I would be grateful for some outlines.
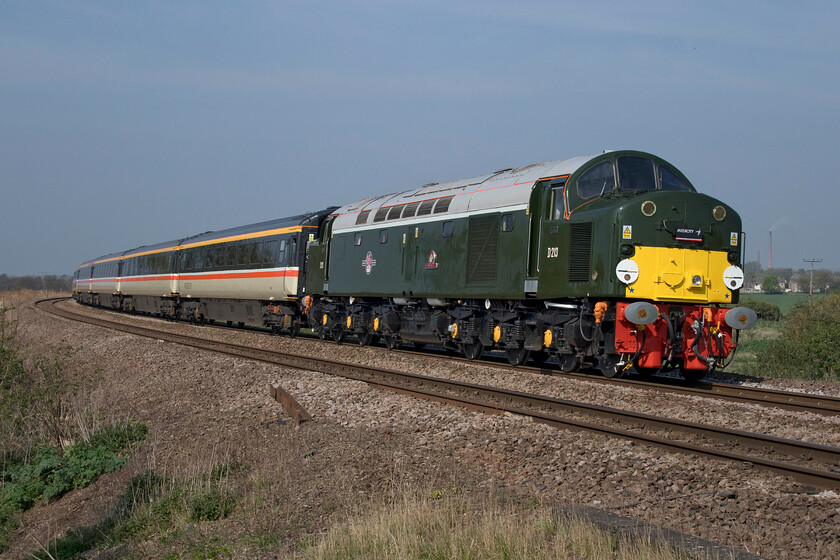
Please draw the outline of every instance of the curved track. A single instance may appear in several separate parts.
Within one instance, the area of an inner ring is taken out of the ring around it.
[[[486,412],[514,414],[557,427],[590,431],[652,444],[673,451],[734,461],[793,478],[801,483],[829,489],[840,489],[840,448],[665,418],[532,394],[313,357],[267,350],[248,346],[221,342],[78,314],[54,304],[67,298],[36,301],[37,308],[62,317],[103,327],[238,357],[257,360],[310,371],[318,371],[366,382],[384,388]],[[821,464],[821,469],[801,463],[805,462]]]

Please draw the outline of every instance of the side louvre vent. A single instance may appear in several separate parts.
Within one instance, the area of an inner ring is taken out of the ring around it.
[[[591,260],[592,227],[591,223],[574,223],[570,224],[569,272],[568,279],[571,282],[586,282],[590,280]]]
[[[467,285],[480,285],[493,284],[496,280],[497,258],[497,248],[499,232],[499,215],[472,217],[469,221],[469,233],[467,263]]]

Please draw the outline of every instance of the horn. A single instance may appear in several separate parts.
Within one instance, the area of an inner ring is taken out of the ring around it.
[[[744,307],[735,307],[728,311],[725,316],[725,321],[731,328],[743,330],[752,328],[756,324],[758,319],[756,313],[751,309]]]
[[[650,303],[639,301],[640,302],[635,302],[627,306],[624,311],[624,315],[627,320],[637,325],[646,325],[655,322],[659,317],[659,312],[656,306]]]

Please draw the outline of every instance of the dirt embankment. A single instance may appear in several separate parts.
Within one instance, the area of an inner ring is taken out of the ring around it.
[[[150,434],[127,467],[49,505],[39,505],[25,514],[25,526],[4,558],[17,558],[72,527],[93,524],[106,517],[132,475],[151,468],[163,475],[187,477],[232,459],[244,466],[232,481],[240,501],[232,515],[220,521],[198,524],[180,539],[217,537],[239,558],[270,558],[293,551],[302,536],[317,534],[370,500],[383,500],[394,487],[410,486],[426,491],[444,490],[504,500],[516,508],[588,504],[774,558],[840,558],[840,497],[831,492],[810,493],[788,480],[758,472],[744,465],[667,454],[658,449],[580,432],[569,432],[532,424],[515,417],[487,416],[374,389],[358,382],[225,357],[59,319],[25,306],[20,308],[19,336],[29,352],[66,352],[65,373],[81,386],[76,407],[103,415],[145,422]],[[513,379],[483,364],[449,365],[438,360],[395,355],[381,348],[363,348],[229,330],[211,332],[215,337],[324,355],[338,352],[350,359],[439,376],[450,376],[626,408],[738,427],[838,444],[840,431],[834,420],[701,399],[666,397],[529,374]],[[271,383],[285,387],[315,419],[296,428],[267,393]],[[174,545],[152,540],[141,547],[142,554],[154,556]],[[197,327],[171,323],[169,328],[193,332]]]

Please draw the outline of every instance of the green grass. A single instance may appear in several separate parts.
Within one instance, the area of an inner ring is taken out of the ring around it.
[[[403,495],[379,507],[367,508],[356,517],[331,529],[324,535],[308,544],[298,556],[308,560],[347,560],[375,558],[382,560],[400,560],[408,558],[435,560],[483,560],[488,558],[514,560],[595,559],[626,560],[673,560],[684,556],[653,543],[619,537],[598,529],[587,523],[569,519],[541,505],[525,512],[508,511],[506,507],[498,504],[472,504],[446,491],[438,498]]]
[[[87,551],[102,546],[113,547],[121,543],[136,544],[151,540],[184,544],[179,540],[195,523],[215,521],[229,516],[236,507],[237,497],[226,489],[225,484],[228,474],[242,467],[236,463],[216,466],[206,473],[189,479],[180,481],[162,477],[150,470],[133,477],[120,497],[114,509],[108,517],[97,525],[72,529],[62,538],[50,543],[47,552],[32,552],[33,556],[46,559],[50,557],[68,559],[81,558]],[[231,558],[230,550],[216,536],[195,542],[187,538],[189,551],[183,558]],[[175,553],[170,553],[165,557],[174,559],[183,557]]]
[[[776,294],[754,293],[744,293],[740,295],[741,300],[748,299],[752,299],[766,302],[778,306],[783,316],[787,315],[793,306],[798,303],[807,302],[811,297],[816,298],[821,298],[825,296],[824,294],[817,294],[810,296],[806,293],[790,293]]]
[[[787,308],[781,322],[760,321],[753,330],[743,331],[740,336],[737,355],[729,369],[734,372],[764,377],[789,378],[840,381],[840,366],[837,359],[840,346],[840,293],[833,293],[811,298],[802,294],[770,296],[764,298],[782,298],[791,297],[795,299],[777,301],[782,304],[799,301]]]
[[[146,425],[120,422],[95,432],[88,441],[67,447],[63,452],[57,447],[43,447],[30,456],[17,458],[4,466],[0,480],[0,528],[6,529],[0,536],[0,552],[7,546],[17,517],[40,500],[47,501],[57,498],[73,490],[87,487],[103,474],[120,469],[128,461],[127,457],[131,449],[145,438],[147,432]]]

